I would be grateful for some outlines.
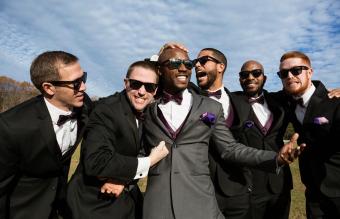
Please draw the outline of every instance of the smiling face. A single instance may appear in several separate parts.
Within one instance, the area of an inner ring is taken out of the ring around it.
[[[310,65],[307,61],[301,58],[296,57],[292,57],[284,60],[280,63],[280,70],[285,70],[290,69],[297,66],[305,66],[309,68],[305,70],[302,70],[301,74],[297,75],[294,76],[291,72],[288,72],[288,74],[286,78],[281,79],[284,89],[287,93],[292,94],[290,95],[300,96],[305,93],[308,88],[312,85],[311,79],[313,72],[313,70]]]
[[[266,80],[266,76],[262,73],[264,72],[263,67],[259,62],[253,61],[248,61],[243,64],[241,71],[242,72],[248,73],[248,77],[240,77],[239,80],[241,86],[246,95],[250,97],[256,97],[261,94]],[[255,71],[262,72],[259,76],[254,73],[251,72]]]
[[[180,49],[174,48],[171,48],[164,50],[162,54],[160,55],[159,60],[160,63],[165,63],[160,66],[160,77],[163,89],[167,92],[171,94],[173,94],[177,93],[186,89],[190,81],[191,73],[191,69],[188,69],[184,64],[180,64],[178,68],[172,68],[167,64],[167,60],[174,59],[185,60],[189,60],[188,54],[184,51]]]
[[[127,94],[129,100],[131,104],[136,111],[143,111],[146,106],[152,101],[157,89],[152,92],[148,92],[145,87],[145,85],[142,85],[138,88],[135,87],[131,85],[132,81],[128,81],[130,79],[144,83],[148,83],[157,84],[157,76],[155,71],[150,69],[149,69],[139,66],[135,67],[134,67],[130,74],[128,79],[125,80],[125,87]]]

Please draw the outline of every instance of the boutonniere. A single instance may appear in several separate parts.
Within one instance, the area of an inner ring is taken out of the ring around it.
[[[329,120],[325,117],[315,117],[313,121],[314,124],[323,125],[324,124],[328,124],[329,122]]]
[[[244,127],[247,128],[252,128],[250,127],[254,126],[254,122],[250,120],[248,120],[244,122]]]
[[[200,117],[200,120],[204,122],[206,124],[210,126],[214,124],[215,124],[216,120],[216,118],[215,114],[208,112],[203,113]]]

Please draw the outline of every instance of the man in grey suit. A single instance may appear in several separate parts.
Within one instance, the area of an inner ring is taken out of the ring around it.
[[[257,150],[243,145],[236,142],[226,125],[221,104],[207,97],[201,96],[187,89],[193,65],[185,51],[177,48],[165,48],[160,55],[158,62],[160,66],[160,98],[148,108],[146,112],[144,127],[145,148],[150,148],[161,140],[165,140],[167,146],[170,152],[168,156],[150,169],[144,204],[143,217],[149,219],[181,219],[200,218],[219,219],[224,217],[219,210],[215,197],[214,190],[210,177],[208,156],[209,142],[212,141],[215,148],[223,159],[245,165],[254,166],[275,172],[277,165],[288,163],[300,153],[292,147],[297,138],[296,134],[288,144],[283,147],[278,156],[276,152]]]

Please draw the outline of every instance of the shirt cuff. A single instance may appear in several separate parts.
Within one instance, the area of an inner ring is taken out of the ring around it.
[[[134,178],[135,179],[139,179],[147,176],[150,166],[151,162],[149,157],[145,157],[141,158],[137,158],[138,160],[138,164],[136,174]]]
[[[280,165],[278,162],[278,161],[277,157],[275,157],[276,163],[276,175],[279,175],[281,171],[282,167],[286,164]],[[277,156],[279,156],[278,154]]]

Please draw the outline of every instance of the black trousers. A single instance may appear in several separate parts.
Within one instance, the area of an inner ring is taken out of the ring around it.
[[[340,217],[340,197],[333,198],[327,197],[319,192],[314,192],[307,190],[305,194],[306,198],[306,214],[308,219],[339,219]]]

